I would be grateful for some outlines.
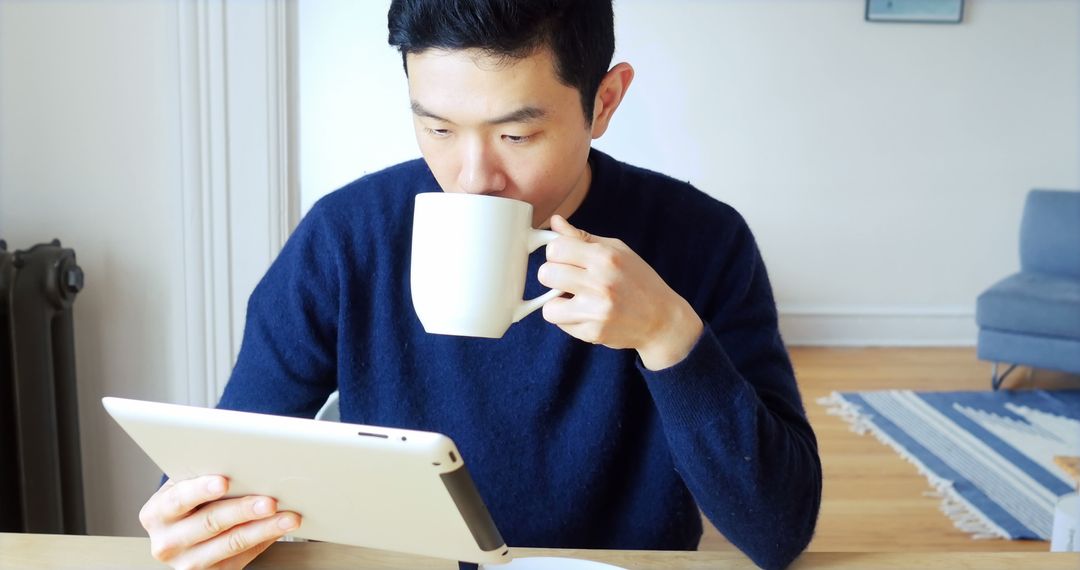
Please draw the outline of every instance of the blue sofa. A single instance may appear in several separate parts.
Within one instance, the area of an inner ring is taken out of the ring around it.
[[[1020,272],[1006,277],[979,295],[976,306],[976,320],[979,328],[977,352],[979,359],[995,362],[991,385],[996,391],[1008,374],[1018,365],[1076,373],[1080,373],[1080,191],[1033,190],[1027,195],[1020,232]],[[1002,374],[998,375],[998,362],[1012,365]]]

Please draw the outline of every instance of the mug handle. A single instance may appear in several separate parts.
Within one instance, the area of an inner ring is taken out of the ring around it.
[[[530,300],[523,300],[514,313],[512,322],[516,323],[521,319],[538,309],[551,300],[562,295],[564,291],[552,289],[542,295]],[[531,253],[540,247],[549,243],[561,235],[553,231],[532,229],[530,227],[530,232],[527,243],[528,253]]]

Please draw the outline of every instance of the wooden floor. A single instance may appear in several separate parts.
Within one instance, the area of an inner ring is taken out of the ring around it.
[[[850,431],[847,424],[836,416],[829,416],[816,400],[834,391],[893,389],[936,390],[989,390],[990,364],[977,361],[973,348],[864,349],[822,348],[793,348],[791,352],[805,406],[817,436],[824,473],[823,501],[815,537],[808,549],[812,551],[1047,551],[1047,541],[975,540],[953,527],[952,522],[938,510],[939,500],[925,495],[932,489],[914,467],[870,435],[860,436]],[[1014,387],[1080,387],[1077,378],[1040,372],[1029,378],[1027,370],[1016,370],[1005,383]],[[706,522],[707,530],[700,546],[702,550],[728,550],[734,548]]]

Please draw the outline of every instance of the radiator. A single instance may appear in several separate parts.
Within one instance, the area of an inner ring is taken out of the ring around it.
[[[4,242],[0,241],[0,377],[0,531],[60,534],[85,534],[85,518],[78,422],[72,304],[83,285],[83,272],[76,262],[74,250],[63,248],[58,240],[9,253]]]

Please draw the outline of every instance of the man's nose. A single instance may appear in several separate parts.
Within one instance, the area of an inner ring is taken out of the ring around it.
[[[500,192],[505,189],[506,179],[498,160],[486,145],[477,141],[467,147],[461,165],[458,182],[459,187],[462,192],[472,194],[491,194]]]

